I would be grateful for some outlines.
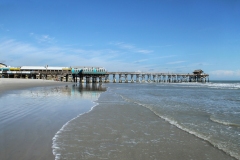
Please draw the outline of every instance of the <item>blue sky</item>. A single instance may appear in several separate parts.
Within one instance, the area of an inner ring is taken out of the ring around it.
[[[155,72],[167,72],[190,73],[196,69],[201,69],[210,74],[210,79],[220,79],[240,80],[240,0],[83,0],[60,0],[56,1],[42,0],[0,0],[0,62],[12,66],[35,65],[43,66],[47,65],[52,66],[102,66],[111,71],[132,71]]]

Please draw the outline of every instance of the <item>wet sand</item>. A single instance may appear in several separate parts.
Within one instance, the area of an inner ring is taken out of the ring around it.
[[[72,84],[69,82],[62,82],[50,80],[36,79],[22,79],[4,78],[0,78],[0,94],[11,90],[16,90],[29,88],[34,87],[52,86],[57,86],[61,85]]]
[[[41,102],[40,102],[39,107],[30,105],[22,108],[29,108],[29,111],[35,107],[37,111],[32,111],[24,117],[12,120],[11,123],[0,123],[0,159],[3,160],[54,160],[54,156],[52,152],[52,139],[56,133],[66,122],[75,117],[82,112],[81,108],[78,106],[70,103],[69,106],[67,102],[59,106],[53,105],[55,103],[49,101],[43,97]],[[58,82],[42,80],[34,80],[12,79],[0,79],[0,101],[1,105],[0,109],[5,106],[2,99],[6,98],[7,94],[17,94],[23,90],[35,92],[39,92],[39,90],[31,87],[39,87],[43,93],[43,91],[48,91],[50,86],[58,86],[62,87],[67,84],[71,84],[73,83]],[[87,106],[91,107],[93,103],[88,100],[82,102],[78,104],[82,106]],[[12,99],[13,103],[14,104],[18,105],[18,99]],[[26,99],[26,101],[31,102],[36,104],[36,102]],[[40,101],[39,98],[34,101]],[[62,99],[60,96],[59,101]],[[12,107],[11,105],[6,107]],[[20,109],[19,113],[22,111]],[[66,99],[68,99],[65,95]]]
[[[59,146],[60,147],[64,146],[64,150],[58,151],[56,152],[62,155],[60,159],[82,159],[95,160],[100,159],[123,160],[148,160],[152,159],[155,160],[159,159],[164,160],[187,159],[202,160],[202,159],[221,160],[233,160],[233,158],[213,146],[207,142],[179,129],[160,118],[148,109],[133,103],[126,102],[119,96],[110,91],[106,91],[108,92],[102,93],[98,101],[99,105],[95,107],[92,111],[79,117],[74,120],[65,128],[66,132],[63,131],[59,136],[58,142],[65,143]]]

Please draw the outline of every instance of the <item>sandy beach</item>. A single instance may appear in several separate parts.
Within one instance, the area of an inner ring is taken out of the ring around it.
[[[22,79],[4,78],[0,78],[0,94],[7,91],[14,90],[24,89],[34,87],[52,86],[57,86],[62,85],[71,84],[73,83],[67,82],[63,82],[50,80],[36,79]]]
[[[72,83],[48,81],[44,80],[6,79],[0,79],[0,101],[1,105],[0,110],[1,115],[0,118],[0,154],[1,160],[53,160],[54,158],[52,151],[52,139],[56,133],[65,123],[79,114],[85,112],[90,109],[93,104],[90,100],[80,102],[76,104],[67,102],[68,98],[68,92],[59,92],[62,87],[64,90],[66,85],[72,85]],[[58,90],[59,94],[54,97],[56,98],[51,98],[51,94],[54,95]],[[14,97],[22,97],[18,99]],[[33,93],[36,97],[32,96]],[[84,107],[90,107],[85,109]],[[6,117],[6,119],[2,118]]]

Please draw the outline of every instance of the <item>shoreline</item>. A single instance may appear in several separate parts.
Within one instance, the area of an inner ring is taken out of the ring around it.
[[[89,111],[88,111],[84,113],[82,113],[71,119],[64,124],[56,133],[52,139],[52,152],[55,158],[53,159],[58,160],[59,160],[59,156],[56,152],[57,149],[58,151],[58,147],[56,143],[56,140],[58,136],[64,129],[67,125],[73,121],[81,116],[91,112],[95,107],[99,105],[97,102],[93,101],[92,101],[94,104]]]
[[[65,151],[59,151],[55,160],[63,158],[66,159],[71,159],[75,158],[80,159],[137,159],[152,159],[152,158],[165,160],[172,159],[194,159],[198,160],[205,159],[236,159],[223,151],[215,147],[207,141],[204,140],[179,128],[160,117],[148,108],[132,103],[126,102],[121,96],[114,93],[114,88],[107,85],[108,89],[106,92],[102,93],[97,101],[98,105],[89,112],[77,117],[71,121],[71,125],[64,126],[66,132],[62,131],[58,138],[65,137],[62,141],[58,140],[59,144],[64,141],[63,146],[57,146],[61,148],[64,146]],[[74,146],[78,146],[79,150],[71,148],[72,144]],[[70,137],[75,137],[74,142]],[[71,157],[72,154],[76,157]]]
[[[64,131],[65,127],[67,127],[68,124],[84,115],[85,115],[89,113],[95,109],[99,104],[98,102],[97,102],[101,95],[105,92],[107,92],[107,90],[103,92],[102,92],[97,99],[90,101],[94,104],[91,108],[91,109],[83,113],[81,113],[75,117],[66,122],[56,133],[52,139],[52,152],[54,156],[54,160],[59,160],[60,156],[59,158],[60,155],[55,152],[59,149],[56,143],[57,143],[56,141],[58,136],[59,136],[60,133]],[[108,86],[107,89],[109,88]]]
[[[95,139],[94,145],[104,139],[109,139],[108,143],[117,145],[116,140],[119,135],[131,137],[136,140],[147,137],[149,133],[156,135],[150,142],[154,140],[154,143],[150,144],[151,143],[142,144],[137,142],[133,142],[129,139],[132,144],[125,144],[127,149],[122,151],[126,156],[120,155],[122,159],[147,159],[150,157],[137,157],[128,153],[128,149],[135,153],[141,153],[142,148],[146,148],[150,153],[152,148],[156,153],[156,149],[163,155],[156,157],[160,155],[153,155],[157,158],[168,160],[169,156],[173,159],[179,158],[181,159],[185,159],[190,157],[194,159],[206,159],[202,153],[207,154],[212,159],[236,159],[218,148],[214,147],[211,143],[183,130],[172,124],[152,111],[151,109],[144,106],[133,104],[127,104],[122,97],[115,97],[112,86],[106,85],[107,91],[101,93],[97,100],[91,101],[92,105],[90,110],[76,115],[72,118],[69,119],[65,118],[65,122],[61,126],[54,134],[49,142],[50,133],[47,133],[48,139],[48,148],[51,144],[51,150],[43,149],[43,153],[37,156],[41,157],[31,157],[27,159],[53,159],[58,160],[57,146],[53,143],[57,143],[55,138],[66,129],[69,130],[69,123],[74,123],[81,128],[81,123],[92,125],[93,123],[96,128],[87,129],[82,127],[83,134],[87,136],[83,143],[82,147],[87,146],[92,143],[91,141]],[[39,87],[50,87],[67,85],[72,83],[50,81],[44,80],[24,80],[2,81],[0,80],[0,96],[10,91],[28,89]],[[138,122],[144,122],[146,126],[152,126],[145,128],[137,128]],[[174,143],[169,139],[174,139],[175,142],[187,141],[182,145]],[[44,126],[49,127],[55,126],[55,131],[61,122],[57,122],[58,124],[49,124],[52,126]],[[27,125],[24,123],[29,123],[29,118],[24,118],[22,125]],[[135,119],[130,121],[124,120],[124,118],[129,117]],[[99,132],[103,137],[96,136],[94,134]],[[112,129],[108,132],[104,131],[107,127]],[[41,141],[35,139],[35,141],[40,141],[39,145],[45,146]],[[133,129],[137,134],[137,138],[136,135],[131,133]],[[122,100],[125,102],[121,105],[115,102],[122,102]],[[27,154],[31,154],[31,148],[29,148]],[[51,130],[51,134],[53,133],[53,129],[47,128]],[[71,131],[76,134],[79,131]],[[158,125],[153,124],[151,122],[158,123]],[[165,154],[168,152],[172,154],[169,155]],[[53,120],[58,117],[52,117]],[[132,123],[137,126],[131,126]],[[121,141],[122,144],[127,142]],[[162,144],[157,143],[159,140]],[[112,136],[111,132],[115,132]],[[76,157],[80,159],[84,157]],[[147,133],[142,134],[143,131]],[[22,159],[27,160],[24,158],[17,158]],[[19,127],[17,124],[15,127]],[[35,133],[39,136],[39,133]],[[133,146],[138,148],[132,148]],[[112,140],[108,138],[112,138]],[[44,155],[46,156],[39,156]]]

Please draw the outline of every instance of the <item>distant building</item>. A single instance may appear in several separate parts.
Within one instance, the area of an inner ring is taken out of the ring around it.
[[[7,65],[2,63],[0,63],[0,68],[4,68],[8,66]]]
[[[107,70],[105,68],[101,67],[86,67],[74,66],[72,67],[71,68],[72,74],[90,74],[94,75],[99,74],[104,74],[102,75],[106,74]]]
[[[200,74],[204,73],[203,70],[199,69],[197,70],[196,70],[192,73],[196,75],[202,75]]]

